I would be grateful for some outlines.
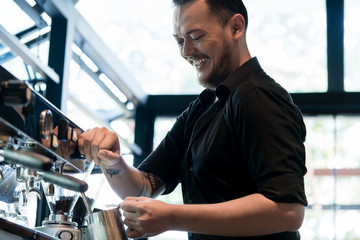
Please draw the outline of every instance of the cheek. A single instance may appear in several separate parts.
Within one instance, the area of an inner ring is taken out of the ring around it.
[[[210,56],[210,54],[212,55],[216,54],[222,47],[221,46],[219,43],[220,42],[213,41],[211,42],[207,42],[206,47],[207,50]]]
[[[222,42],[211,42],[213,43],[209,44],[207,49],[208,49],[207,55],[212,59],[213,64],[218,64],[222,57],[224,53],[225,47],[224,43]]]

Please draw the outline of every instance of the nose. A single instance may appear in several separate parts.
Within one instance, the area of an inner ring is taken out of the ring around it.
[[[187,57],[193,55],[196,51],[196,49],[194,45],[191,41],[186,41],[186,39],[183,43],[181,50],[181,53],[182,57],[186,58]]]

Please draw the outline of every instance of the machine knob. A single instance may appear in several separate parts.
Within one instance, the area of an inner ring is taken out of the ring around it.
[[[63,231],[58,234],[58,238],[60,238],[62,240],[72,240],[73,238],[73,234],[71,232],[67,231]]]

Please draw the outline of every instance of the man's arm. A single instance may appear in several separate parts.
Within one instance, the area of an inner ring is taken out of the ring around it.
[[[248,196],[238,199],[222,203],[207,205],[198,205],[180,206],[176,215],[175,225],[181,230],[186,229],[191,232],[195,232],[228,236],[252,236],[263,235],[287,231],[294,231],[299,229],[302,223],[304,215],[304,206],[300,204],[277,203],[267,198],[260,194],[253,194]]]
[[[232,236],[255,236],[264,235],[287,231],[294,231],[300,228],[304,217],[304,205],[298,204],[276,203],[260,194],[253,194],[248,196],[230,201],[214,204],[195,204],[177,205],[164,203],[156,200],[145,198],[126,198],[121,205],[125,218],[124,223],[129,227],[127,233],[130,238],[141,237],[150,237],[169,230],[176,230],[213,235]]]
[[[101,165],[100,166],[106,178],[110,185],[117,195],[124,199],[129,196],[134,196],[138,197],[142,196],[149,197],[156,197],[165,191],[165,186],[163,182],[160,178],[153,174],[140,171],[133,167],[126,164],[122,158],[119,163],[110,167],[105,166]]]
[[[131,166],[127,165],[120,153],[120,145],[117,134],[105,128],[93,128],[95,129],[88,130],[80,135],[78,142],[79,152],[85,155],[87,161],[95,161],[96,164],[99,165],[113,190],[123,199],[128,196],[142,196],[153,197],[162,193],[165,188],[163,182],[160,178],[152,174],[142,172]]]

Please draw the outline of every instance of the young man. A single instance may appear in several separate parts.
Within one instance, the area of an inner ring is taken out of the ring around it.
[[[174,1],[174,37],[178,43],[181,55],[196,69],[200,83],[206,88],[199,96],[179,117],[171,130],[153,153],[136,169],[126,164],[120,154],[120,146],[116,134],[104,128],[97,128],[87,131],[79,137],[80,152],[84,153],[88,160],[93,160],[99,164],[112,187],[125,200],[119,205],[123,211],[128,237],[133,238],[153,236],[168,230],[189,231],[189,239],[298,239],[298,230],[302,224],[306,202],[303,178],[306,172],[304,143],[306,132],[301,113],[293,103],[288,93],[262,70],[256,58],[251,58],[246,41],[247,15],[246,9],[241,0],[187,0]],[[184,205],[174,205],[152,199],[160,194],[170,193],[180,181],[182,188]]]

